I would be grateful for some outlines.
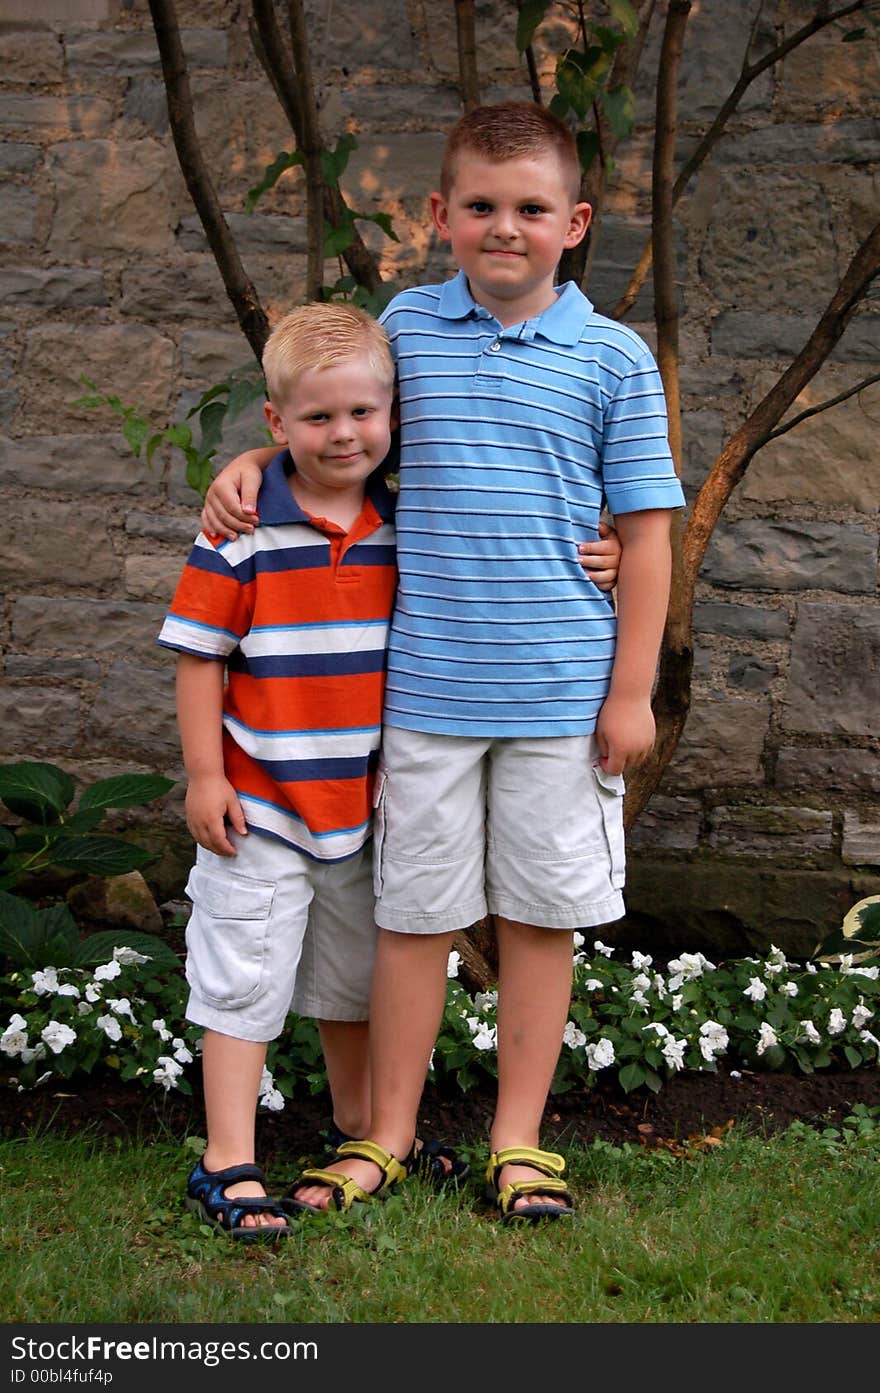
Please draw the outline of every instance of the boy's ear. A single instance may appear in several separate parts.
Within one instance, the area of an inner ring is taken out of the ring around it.
[[[431,192],[430,197],[430,207],[433,224],[441,240],[450,241],[451,237],[448,222],[448,212],[447,201],[440,192]]]
[[[269,429],[275,443],[282,445],[288,445],[287,435],[282,418],[271,401],[266,401],[263,408]]]
[[[566,249],[572,248],[582,241],[590,225],[592,214],[592,208],[590,204],[585,202],[578,202],[574,207],[571,216],[568,230],[564,243]]]

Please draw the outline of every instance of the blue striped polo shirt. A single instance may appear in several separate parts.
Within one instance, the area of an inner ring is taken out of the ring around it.
[[[445,284],[407,289],[393,298],[382,317],[397,363],[401,417],[400,490],[397,509],[399,587],[390,640],[384,720],[393,726],[420,731],[483,736],[554,736],[590,733],[607,692],[615,649],[616,619],[611,599],[588,579],[577,561],[577,542],[596,539],[603,504],[615,513],[684,506],[684,497],[670,457],[664,394],[656,364],[646,344],[631,329],[598,314],[573,282],[557,288],[556,302],[533,319],[505,328],[473,299],[463,272]]]

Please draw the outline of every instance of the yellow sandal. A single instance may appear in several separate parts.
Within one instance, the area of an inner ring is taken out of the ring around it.
[[[354,1179],[328,1169],[310,1168],[303,1171],[281,1202],[286,1213],[306,1212],[311,1213],[325,1212],[319,1207],[296,1199],[298,1191],[315,1184],[328,1187],[332,1193],[327,1208],[347,1211],[356,1203],[387,1197],[399,1183],[410,1176],[414,1159],[413,1151],[402,1162],[377,1144],[367,1140],[353,1140],[340,1144],[333,1161],[343,1159],[360,1159],[376,1164],[383,1178],[374,1189],[367,1191],[360,1187]]]
[[[560,1178],[565,1167],[565,1161],[560,1155],[529,1147],[510,1147],[493,1153],[489,1158],[486,1172],[487,1197],[497,1205],[503,1225],[518,1220],[534,1222],[544,1218],[551,1219],[573,1215],[575,1211],[574,1198]],[[516,1180],[499,1189],[499,1179],[502,1169],[509,1165],[524,1165],[536,1170],[545,1178],[534,1181]],[[536,1196],[527,1204],[515,1209],[516,1201],[523,1196]],[[540,1196],[558,1197],[563,1203],[541,1202]]]

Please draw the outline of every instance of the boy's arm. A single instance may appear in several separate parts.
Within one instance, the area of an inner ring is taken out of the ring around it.
[[[224,666],[222,662],[180,652],[178,659],[176,684],[178,723],[184,763],[188,777],[186,800],[187,827],[199,845],[221,856],[234,856],[236,851],[226,834],[226,819],[239,834],[246,835],[247,829],[238,797],[225,775],[222,750],[222,713]]]
[[[276,445],[254,449],[238,456],[225,466],[211,483],[207,491],[200,519],[203,530],[210,536],[223,536],[234,541],[239,533],[252,533],[259,520],[257,512],[257,499],[262,481],[262,472],[279,450]]]
[[[656,729],[650,701],[659,650],[667,612],[671,572],[670,509],[656,509],[617,515],[616,522],[622,546],[617,592],[618,632],[609,693],[599,714],[596,730],[601,765],[608,773],[619,774],[642,763],[653,747]]]

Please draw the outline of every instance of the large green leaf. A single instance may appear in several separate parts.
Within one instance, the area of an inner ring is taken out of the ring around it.
[[[646,1080],[646,1071],[639,1063],[633,1063],[623,1067],[619,1070],[618,1077],[621,1086],[625,1092],[631,1091],[635,1088],[641,1086]]]
[[[0,891],[0,951],[14,967],[41,969],[49,965],[60,967],[70,966],[78,944],[78,931],[65,905],[57,905],[38,911],[26,901],[16,896]]]
[[[51,764],[24,761],[0,767],[0,800],[16,815],[33,822],[43,823],[54,821],[72,802],[75,791],[74,782],[64,771]]]
[[[120,808],[144,804],[165,794],[174,786],[174,781],[158,775],[129,774],[105,779],[92,784],[83,791],[78,804],[79,810],[102,808]]]
[[[83,835],[59,840],[53,848],[53,859],[58,865],[87,874],[109,876],[123,874],[142,867],[155,859],[155,854],[136,845],[116,838],[97,835]]]
[[[519,8],[515,41],[518,52],[522,53],[532,42],[534,35],[546,12],[549,7],[549,0],[523,0]]]
[[[102,964],[112,959],[114,949],[126,947],[151,959],[151,966],[158,967],[181,968],[181,959],[166,942],[156,935],[140,930],[119,927],[92,933],[79,944],[75,956],[75,966],[92,966]]]

